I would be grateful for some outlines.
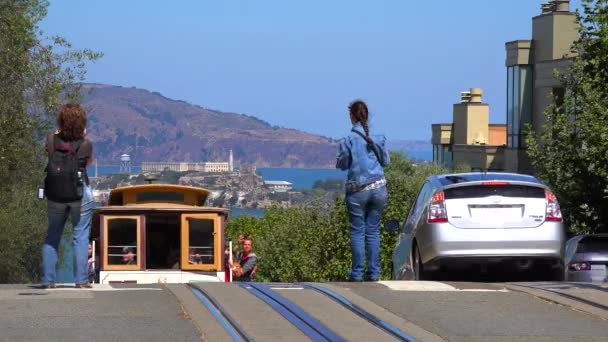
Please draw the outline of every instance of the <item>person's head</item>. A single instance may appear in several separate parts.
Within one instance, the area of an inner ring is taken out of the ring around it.
[[[245,239],[245,238],[244,234],[239,234],[238,237],[238,241],[241,245]]]
[[[367,105],[361,100],[355,100],[348,105],[348,110],[350,114],[350,121],[354,124],[359,123],[363,128],[365,132],[365,136],[369,137],[369,126],[368,124],[369,112],[367,109]]]
[[[248,253],[252,251],[252,240],[250,239],[245,239],[243,242],[243,251],[246,253]]]
[[[60,132],[59,134],[61,139],[65,141],[72,141],[84,138],[87,121],[85,110],[78,104],[73,103],[69,103],[62,106],[57,115],[57,124]]]
[[[124,247],[123,250],[123,254],[122,258],[124,262],[128,262],[134,259],[135,256],[134,253],[133,249],[128,247]]]

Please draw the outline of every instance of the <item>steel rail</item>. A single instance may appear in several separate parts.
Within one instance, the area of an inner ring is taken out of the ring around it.
[[[608,311],[608,306],[595,302],[573,295],[561,292],[553,289],[549,289],[545,288],[519,284],[515,283],[511,283],[510,286],[517,286],[530,289],[544,291],[575,301],[589,305],[596,308]],[[604,292],[604,290],[599,288],[595,288],[594,290],[598,290]],[[525,291],[519,290],[521,293]]]
[[[188,284],[191,290],[195,295],[206,307],[209,311],[217,320],[227,332],[228,332],[235,342],[253,342],[253,340],[245,331],[228,313],[208,291]]]
[[[269,305],[286,319],[314,341],[334,341],[341,342],[345,340],[293,303],[274,291],[269,286],[258,283],[243,283],[239,286],[249,291],[254,295]]]
[[[321,293],[327,296],[357,315],[398,339],[402,341],[411,342],[416,342],[417,340],[413,337],[400,330],[363,309],[342,296],[328,289],[315,284],[305,283],[301,285],[306,289],[311,289]]]

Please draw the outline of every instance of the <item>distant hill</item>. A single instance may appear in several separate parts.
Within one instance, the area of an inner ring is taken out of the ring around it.
[[[428,140],[388,140],[387,145],[390,150],[407,151],[432,151],[432,145],[430,139]],[[429,133],[430,135],[430,128]]]
[[[145,161],[228,161],[229,149],[233,150],[236,165],[243,164],[272,167],[334,167],[337,144],[332,139],[311,134],[296,130],[275,127],[255,117],[241,114],[221,112],[167,98],[158,93],[141,89],[99,84],[85,84],[83,88],[84,104],[88,110],[89,123],[88,136],[94,143],[94,153],[100,164],[118,164],[120,155],[127,152],[135,164]]]

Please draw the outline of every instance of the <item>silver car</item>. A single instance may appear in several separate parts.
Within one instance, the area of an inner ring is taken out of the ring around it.
[[[565,235],[560,208],[557,199],[550,189],[532,176],[508,173],[488,173],[441,174],[429,177],[422,187],[415,202],[412,206],[404,224],[400,227],[394,222],[385,225],[389,230],[396,225],[400,234],[392,257],[393,279],[431,279],[439,269],[454,269],[478,265],[485,266],[496,263],[507,263],[517,271],[529,270],[534,266],[540,266],[542,271],[546,271],[546,280],[562,280],[564,275],[563,259]]]
[[[595,234],[593,235],[581,235],[573,237],[566,242],[565,263],[567,267],[566,272],[566,280],[577,282],[608,282],[608,234]]]

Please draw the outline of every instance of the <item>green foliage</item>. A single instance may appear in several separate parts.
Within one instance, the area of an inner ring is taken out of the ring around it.
[[[566,73],[557,75],[565,90],[563,98],[554,97],[553,102],[546,110],[546,122],[538,136],[531,130],[527,136],[528,154],[538,176],[549,184],[558,196],[566,222],[570,231],[577,233],[608,232],[608,152],[608,64],[608,12],[607,1],[583,0],[584,16],[580,17],[579,39],[572,48],[578,54]]]
[[[333,203],[315,202],[287,209],[275,207],[268,210],[263,218],[240,216],[228,222],[227,231],[228,237],[235,241],[239,233],[247,234],[253,238],[255,252],[259,259],[259,269],[256,279],[263,281],[295,282],[300,281],[344,281],[351,264],[350,241],[348,215],[343,196],[339,196]],[[383,220],[398,219],[403,222],[424,180],[432,174],[445,172],[445,170],[430,164],[413,165],[403,154],[391,153],[391,164],[385,171],[389,195],[387,206],[383,215]],[[396,235],[381,231],[381,258],[383,279],[390,279],[390,263],[392,252],[396,242]]]
[[[95,188],[100,189],[111,189],[115,188],[121,184],[126,182],[130,179],[128,174],[111,174],[110,176],[104,177],[98,181],[95,185]],[[143,185],[143,178],[141,179],[142,183]]]
[[[312,188],[315,189],[321,189],[325,191],[334,191],[332,192],[342,191],[344,187],[344,180],[340,179],[328,179],[326,180],[319,180],[315,181]]]
[[[46,158],[41,141],[52,126],[52,117],[47,113],[53,113],[64,100],[78,100],[80,93],[78,82],[83,80],[86,60],[95,60],[102,55],[89,50],[73,50],[70,44],[61,37],[43,37],[37,25],[46,14],[48,1],[38,0],[16,0],[0,2],[0,114],[0,199],[0,283],[36,281],[40,267],[40,249],[46,230],[46,205],[36,199],[36,188],[41,182]]]

